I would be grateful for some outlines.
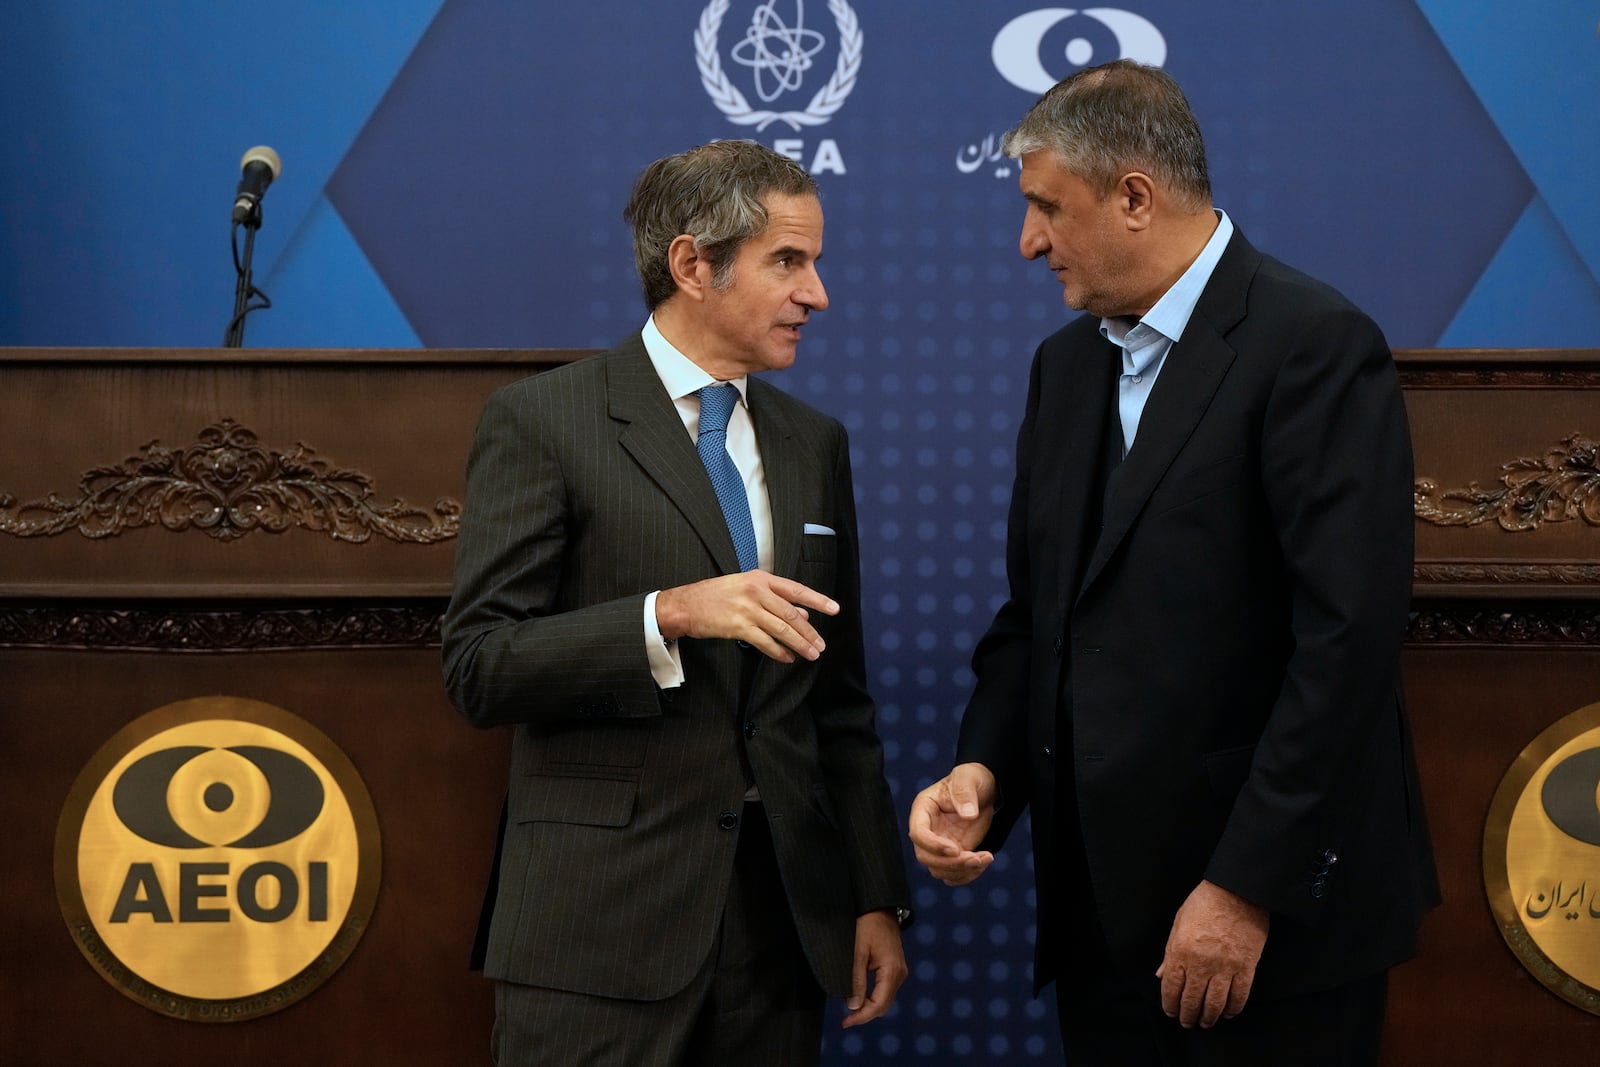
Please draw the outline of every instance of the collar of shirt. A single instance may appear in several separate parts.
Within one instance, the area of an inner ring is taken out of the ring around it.
[[[1124,375],[1143,375],[1158,356],[1179,339],[1234,231],[1234,226],[1225,212],[1217,210],[1218,225],[1196,259],[1146,314],[1136,321],[1125,319],[1102,319],[1100,329],[1102,335],[1122,349],[1123,371]]]
[[[740,401],[730,413],[725,447],[744,480],[762,567],[770,571],[774,565],[775,551],[770,504],[763,464],[747,399],[748,375],[730,381],[739,391]],[[699,441],[700,400],[695,392],[717,381],[677,349],[661,334],[652,315],[640,332],[657,376],[667,391],[691,441]]]
[[[651,314],[641,331],[644,345],[656,372],[674,403],[695,394],[699,389],[718,382],[669,342],[661,333]],[[739,390],[740,402],[747,407],[746,392],[749,377],[741,376],[729,381]]]

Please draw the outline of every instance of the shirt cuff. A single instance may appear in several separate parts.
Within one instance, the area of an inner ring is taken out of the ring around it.
[[[680,687],[685,681],[676,642],[667,642],[661,635],[656,615],[656,601],[659,591],[649,593],[644,601],[643,618],[647,657],[652,676],[659,688],[666,689]]]

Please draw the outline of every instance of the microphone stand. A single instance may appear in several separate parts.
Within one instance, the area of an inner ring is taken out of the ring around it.
[[[223,347],[242,347],[245,317],[251,311],[271,307],[270,298],[253,285],[251,264],[256,233],[263,221],[258,197],[250,197],[249,207],[242,219],[236,219],[231,228],[231,239],[233,258],[237,279],[233,317],[226,328]],[[239,250],[238,233],[241,226],[245,228],[246,234],[242,258]],[[252,297],[260,298],[258,303],[250,303]]]

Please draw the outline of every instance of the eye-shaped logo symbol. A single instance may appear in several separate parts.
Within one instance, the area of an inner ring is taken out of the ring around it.
[[[1545,813],[1555,827],[1572,838],[1590,845],[1600,846],[1600,771],[1600,748],[1590,748],[1572,754],[1550,769],[1541,791],[1541,802]]]
[[[169,1016],[211,1022],[245,1020],[278,1010],[312,992],[348,957],[371,919],[381,868],[381,844],[371,798],[349,758],[314,726],[282,709],[243,698],[217,696],[172,703],[130,722],[97,751],[75,782],[58,823],[55,864],[62,913],[84,958],[125,995]]]
[[[1020,15],[1003,26],[994,39],[991,54],[995,67],[1008,82],[1028,92],[1042,95],[1067,74],[1092,63],[1124,58],[1159,67],[1164,64],[1167,54],[1166,40],[1156,26],[1143,17],[1124,10],[1111,8],[1078,9],[1045,8]],[[1041,53],[1045,37],[1059,24],[1080,15],[1097,24],[1072,37],[1064,46],[1063,55],[1071,67],[1058,75],[1048,70]],[[1114,37],[1117,55],[1103,55],[1092,38],[1108,32]]]
[[[113,790],[113,807],[124,826],[148,842],[172,848],[193,849],[220,846],[245,849],[270,847],[292,839],[311,826],[323,808],[324,790],[314,770],[287,752],[259,745],[237,745],[219,749],[185,745],[156,751],[137,760],[122,774]]]
[[[1600,1015],[1600,861],[1600,702],[1582,707],[1553,722],[1528,743],[1507,769],[1490,803],[1483,834],[1483,875],[1489,903],[1505,943],[1533,976],[1557,996],[1590,1013]]]

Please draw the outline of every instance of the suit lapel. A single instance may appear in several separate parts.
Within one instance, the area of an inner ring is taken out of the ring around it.
[[[1099,575],[1203,417],[1236,354],[1225,336],[1244,316],[1247,289],[1261,258],[1236,230],[1201,296],[1179,342],[1169,352],[1141,416],[1134,445],[1112,477],[1105,502],[1104,525],[1080,588],[1087,589]]]
[[[776,389],[752,378],[749,383],[748,398],[767,488],[774,544],[773,574],[791,577],[798,573],[803,524],[803,455],[794,438],[794,424],[782,406]],[[780,683],[793,675],[778,669],[780,664],[763,656],[757,656],[747,702],[750,709],[766,708]]]
[[[1052,372],[1071,378],[1070,399],[1061,412],[1050,411],[1053,432],[1035,431],[1035,456],[1052,451],[1063,457],[1090,457],[1088,462],[1065,461],[1051,464],[1059,473],[1049,514],[1078,517],[1079,530],[1064,530],[1058,577],[1058,603],[1070,605],[1078,595],[1085,557],[1093,551],[1098,527],[1093,518],[1101,516],[1102,502],[1093,498],[1101,489],[1100,473],[1103,465],[1100,444],[1106,437],[1119,366],[1116,346],[1096,336],[1087,347],[1091,355],[1078,366]]]
[[[619,442],[692,526],[723,573],[736,573],[740,569],[725,518],[700,458],[684,428],[681,417],[654,370],[638,334],[614,349],[607,367],[608,406],[611,417],[627,424],[620,429]]]
[[[774,574],[791,575],[797,573],[803,527],[801,480],[804,475],[800,450],[795,446],[793,424],[779,402],[774,388],[753,378],[748,383],[749,405],[766,482],[774,542]]]

